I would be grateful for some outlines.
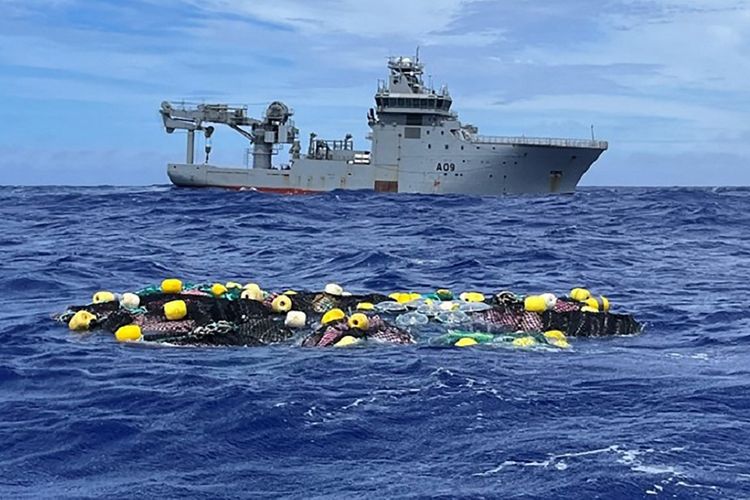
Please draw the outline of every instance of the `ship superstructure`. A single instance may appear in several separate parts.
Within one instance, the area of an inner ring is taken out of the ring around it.
[[[336,189],[366,189],[385,192],[433,193],[457,193],[483,195],[530,193],[569,193],[574,191],[581,177],[608,146],[606,141],[544,138],[480,136],[476,127],[461,123],[452,108],[452,99],[446,87],[436,90],[423,81],[424,66],[417,58],[397,57],[388,60],[389,79],[379,82],[375,98],[375,107],[368,110],[370,150],[356,150],[351,133],[338,140],[324,140],[312,133],[304,155],[290,108],[281,102],[270,103],[262,120],[247,116],[247,108],[218,104],[206,104],[190,107],[164,102],[160,110],[167,133],[179,129],[188,132],[186,163],[168,165],[168,176],[178,186],[244,188],[289,193],[328,191]],[[224,124],[243,135],[252,145],[252,168],[214,166],[209,163],[214,124]],[[195,163],[195,132],[206,136],[205,163]],[[273,167],[273,154],[284,144],[289,145],[289,164]]]

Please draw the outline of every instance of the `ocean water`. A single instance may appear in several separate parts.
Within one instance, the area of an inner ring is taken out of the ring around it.
[[[747,305],[750,271],[750,189],[584,189],[572,196],[484,198],[343,192],[297,197],[214,190],[184,190],[159,186],[139,188],[0,188],[0,498],[607,498],[750,498],[750,316]],[[416,346],[317,350],[286,346],[263,348],[162,348],[117,345],[109,334],[81,336],[50,320],[52,314],[88,300],[97,289],[133,290],[172,276],[194,281],[256,280],[268,289],[319,288],[334,280],[352,291],[432,290],[436,288],[564,292],[582,284],[611,299],[616,310],[633,313],[648,325],[641,336],[574,340],[571,351],[543,352],[486,348],[440,349],[420,343]]]

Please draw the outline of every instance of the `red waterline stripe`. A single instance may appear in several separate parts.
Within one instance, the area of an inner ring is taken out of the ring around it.
[[[262,187],[240,186],[201,185],[196,185],[176,184],[180,187],[197,188],[221,188],[229,190],[246,191],[255,191],[269,193],[292,195],[312,194],[324,192],[320,190],[312,190],[296,188],[284,188]]]
[[[310,194],[319,193],[323,191],[294,188],[283,188],[261,187],[255,187],[253,188],[244,188],[251,190],[256,190],[260,192],[293,195]]]

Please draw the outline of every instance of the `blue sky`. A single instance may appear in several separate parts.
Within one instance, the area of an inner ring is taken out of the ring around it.
[[[357,146],[365,148],[366,118],[378,78],[384,78],[387,55],[411,55],[418,44],[434,84],[448,84],[461,120],[477,125],[484,134],[588,138],[593,123],[597,137],[609,140],[610,148],[584,178],[583,185],[750,185],[750,0],[287,0],[0,0],[0,116],[5,127],[1,135],[0,184],[166,184],[165,163],[184,159],[184,137],[164,133],[157,111],[162,99],[247,104],[254,116],[260,115],[268,102],[279,99],[291,105],[303,139],[311,132],[333,139],[352,131]],[[244,144],[234,132],[222,129],[215,134],[213,161],[241,166]]]

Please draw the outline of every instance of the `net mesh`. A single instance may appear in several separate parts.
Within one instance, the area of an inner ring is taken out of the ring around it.
[[[72,307],[54,318],[67,324],[76,312],[84,310],[97,316],[90,328],[115,332],[122,326],[133,324],[140,326],[146,342],[166,342],[179,345],[228,346],[260,346],[290,341],[296,337],[295,330],[285,325],[286,314],[273,312],[271,303],[278,294],[268,294],[262,302],[239,298],[239,292],[218,298],[197,288],[180,294],[165,294],[154,288],[141,295],[139,308],[130,310],[124,308],[116,301]],[[638,334],[642,327],[631,314],[581,312],[582,304],[567,298],[558,299],[552,310],[541,313],[525,311],[522,299],[509,292],[494,294],[486,301],[490,308],[480,312],[469,312],[468,316],[478,331],[510,333],[517,332],[536,333],[551,330],[559,330],[571,337],[590,337]],[[321,327],[318,322],[324,313],[334,308],[341,308],[347,314],[353,313],[360,302],[374,303],[393,302],[384,294],[334,295],[323,292],[299,292],[287,294],[292,302],[292,309],[306,313],[307,320],[301,334],[301,345],[322,347],[334,345],[346,335],[364,339],[397,344],[414,343],[413,330],[419,326],[408,326],[397,321],[397,316],[406,312],[403,308],[389,312],[381,308],[379,315],[368,311],[369,327],[366,332],[350,328],[346,319]],[[164,305],[175,300],[183,300],[187,307],[187,315],[181,320],[170,320],[165,316]],[[431,321],[438,328],[450,328]]]

